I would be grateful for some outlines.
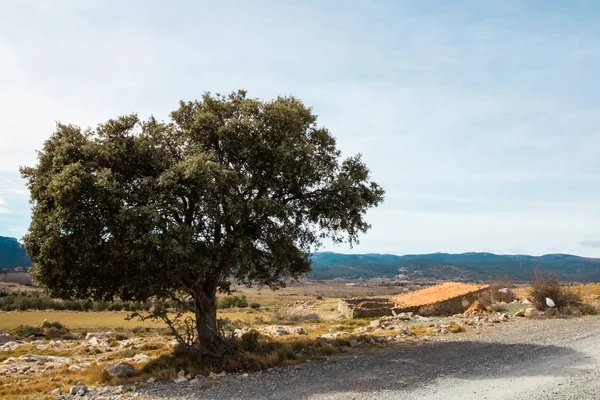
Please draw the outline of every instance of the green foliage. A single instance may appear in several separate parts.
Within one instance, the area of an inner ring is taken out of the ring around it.
[[[90,299],[67,300],[55,299],[50,298],[38,292],[14,292],[12,293],[0,292],[0,311],[16,311],[39,310],[53,310],[84,311],[147,311],[150,307],[149,303],[145,302],[122,301],[117,299],[110,301],[93,301]]]
[[[69,329],[58,322],[45,322],[40,326],[21,325],[14,329],[13,333],[17,338],[22,340],[24,339],[44,337],[50,339],[73,339],[73,336],[70,334]]]
[[[136,115],[123,116],[87,130],[71,125],[58,124],[55,132],[45,143],[35,166],[20,169],[30,191],[33,207],[31,224],[23,241],[33,262],[32,273],[36,281],[46,287],[53,297],[107,300],[114,298],[142,301],[152,298],[174,301],[181,310],[194,310],[198,342],[213,342],[216,329],[216,292],[229,292],[232,280],[278,287],[310,270],[309,250],[326,238],[339,242],[357,243],[358,235],[371,227],[364,221],[365,212],[383,200],[384,190],[370,179],[370,172],[359,156],[342,159],[334,138],[327,129],[319,126],[313,112],[295,97],[280,97],[269,102],[248,98],[243,90],[226,96],[206,94],[198,101],[180,103],[168,123],[153,119],[141,122]],[[158,309],[153,315],[165,319],[169,315]]]
[[[242,297],[234,296],[227,296],[222,299],[218,304],[218,309],[237,308],[244,308],[248,307],[248,301],[245,295],[240,296]]]

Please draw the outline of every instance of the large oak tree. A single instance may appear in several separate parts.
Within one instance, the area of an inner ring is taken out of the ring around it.
[[[216,293],[229,291],[233,281],[277,287],[310,270],[309,250],[326,238],[354,243],[359,233],[368,231],[369,226],[364,219],[366,211],[383,200],[384,190],[370,179],[369,171],[359,156],[342,159],[334,138],[326,128],[318,126],[316,115],[295,97],[280,97],[270,102],[248,98],[243,90],[226,96],[205,94],[200,101],[181,102],[178,109],[171,113],[171,122],[162,122],[152,118],[143,122],[134,114],[110,120],[94,129],[83,130],[77,126],[60,124],[39,153],[37,166],[22,168],[21,173],[28,183],[33,207],[31,224],[23,242],[34,263],[33,272],[35,279],[57,297],[102,299],[171,300],[194,312],[194,343],[205,347],[217,338]]]

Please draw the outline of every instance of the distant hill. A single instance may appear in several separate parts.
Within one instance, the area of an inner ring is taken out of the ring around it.
[[[25,249],[20,244],[17,239],[13,238],[0,236],[0,270],[5,269],[21,267],[29,267],[31,264],[31,260],[27,257]]]
[[[550,254],[541,256],[519,255],[499,255],[491,253],[478,253],[474,252],[458,254],[439,253],[407,255],[400,256],[387,254],[343,254],[331,252],[318,252],[311,255],[313,263],[309,278],[324,280],[338,278],[356,279],[363,278],[393,278],[400,275],[409,280],[437,280],[482,281],[500,277],[508,277],[516,281],[529,281],[536,271],[557,274],[567,281],[585,282],[600,281],[600,259],[587,258],[564,254]],[[31,262],[24,249],[15,238],[4,237],[0,236],[0,270],[30,266]]]
[[[564,280],[581,282],[600,281],[600,259],[587,258],[564,254],[552,254],[541,256],[517,255],[500,255],[489,253],[470,253],[454,254],[440,253],[397,256],[386,254],[342,254],[330,252],[318,252],[311,255],[313,266],[309,277],[315,279],[347,278],[351,279],[385,277],[390,278],[401,275],[410,280],[423,279],[472,281],[488,280],[497,277],[508,277],[516,281],[528,281],[538,271],[560,275]]]

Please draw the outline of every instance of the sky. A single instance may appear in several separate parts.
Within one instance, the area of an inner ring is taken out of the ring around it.
[[[205,91],[225,93],[244,88],[250,96],[266,100],[282,95],[295,95],[309,105],[335,137],[345,157],[361,152],[372,173],[372,178],[386,189],[386,201],[366,215],[372,228],[356,247],[325,245],[324,250],[359,253],[413,253],[486,251],[498,253],[569,253],[600,258],[600,49],[600,2],[592,1],[370,1],[305,0],[197,1],[4,0],[0,2],[0,235],[22,238],[29,224],[30,203],[17,167],[35,165],[36,152],[53,132],[56,121],[89,127],[120,115],[136,112],[144,119],[152,115],[164,120],[180,101],[198,99]]]

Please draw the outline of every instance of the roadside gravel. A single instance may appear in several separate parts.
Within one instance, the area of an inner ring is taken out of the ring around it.
[[[148,400],[235,399],[406,399],[536,399],[600,399],[600,316],[567,319],[543,320],[518,319],[480,334],[462,334],[440,337],[414,344],[399,344],[376,350],[353,349],[344,355],[291,367],[279,368],[247,375],[230,375],[216,379],[213,386],[207,389],[188,383],[155,383],[140,391]]]

